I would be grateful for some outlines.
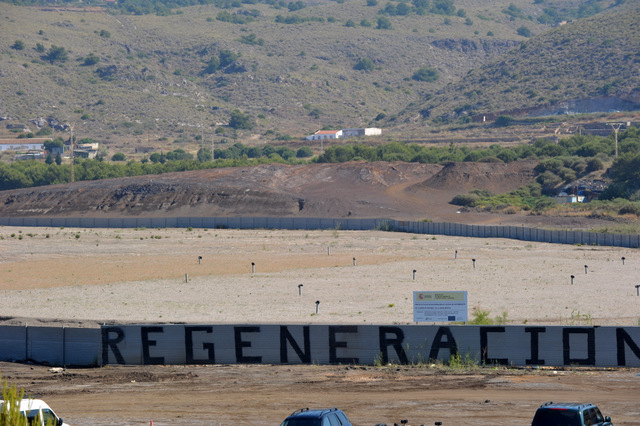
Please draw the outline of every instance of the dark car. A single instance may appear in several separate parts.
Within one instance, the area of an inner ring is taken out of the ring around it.
[[[281,426],[352,426],[344,412],[336,408],[324,409],[315,409],[303,408],[295,411],[285,419]]]
[[[596,405],[589,403],[559,403],[547,402],[540,406],[537,410],[531,426],[612,426],[610,417],[604,417]]]

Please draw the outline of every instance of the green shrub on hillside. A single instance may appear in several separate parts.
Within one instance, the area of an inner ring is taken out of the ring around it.
[[[373,71],[375,68],[374,64],[369,58],[365,57],[363,58],[362,58],[355,64],[353,68],[356,70],[364,71],[369,72]]]
[[[433,68],[427,66],[423,66],[413,74],[412,79],[417,81],[428,82],[433,82],[438,80],[440,76],[437,70]]]
[[[51,62],[49,63],[62,62],[68,60],[68,53],[65,48],[60,46],[52,45],[47,54],[42,58],[45,60]]]

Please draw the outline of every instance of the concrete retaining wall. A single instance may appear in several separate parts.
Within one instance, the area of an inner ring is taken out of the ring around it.
[[[29,360],[52,365],[64,365],[97,366],[101,364],[101,334],[99,329],[55,327],[3,326],[0,326],[0,360],[5,361],[25,361]]]
[[[244,324],[240,325],[190,324],[105,325],[100,329],[0,326],[0,361],[32,361],[54,365],[94,366],[112,364],[134,365],[173,364],[370,364],[383,363],[414,364],[436,359],[446,362],[452,355],[459,354],[464,361],[469,358],[486,365],[544,366],[640,367],[640,327],[549,326],[381,325],[278,325]]]
[[[0,218],[0,226],[27,226],[50,227],[91,228],[189,228],[276,229],[308,230],[323,229],[363,230],[384,230],[414,233],[482,238],[506,238],[536,242],[609,246],[636,248],[640,248],[640,235],[629,235],[560,230],[554,230],[509,226],[487,226],[450,223],[399,221],[388,219],[358,219],[296,218],[240,217],[185,217],[163,218],[46,218],[40,217],[26,218]]]

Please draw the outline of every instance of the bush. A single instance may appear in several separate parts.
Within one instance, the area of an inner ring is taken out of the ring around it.
[[[9,46],[13,49],[16,50],[24,50],[25,46],[24,42],[21,40],[16,40],[13,45]]]
[[[21,426],[26,426],[29,424],[26,417],[20,412],[19,406],[19,402],[25,397],[25,393],[23,389],[18,389],[16,385],[10,385],[2,380],[2,399],[5,401],[0,410],[0,424],[4,425]]]
[[[89,66],[97,64],[100,60],[100,58],[92,53],[85,57],[83,64],[85,66]]]
[[[417,71],[413,74],[412,79],[417,81],[428,82],[433,82],[439,80],[439,74],[436,69],[424,66]]]
[[[459,194],[461,195],[456,195],[450,202],[450,204],[462,206],[472,207],[479,199],[480,198],[476,195],[470,194]]]
[[[506,127],[510,125],[513,121],[513,118],[509,116],[503,115],[499,115],[501,116],[497,117],[494,123],[497,127]]]
[[[310,147],[305,146],[300,148],[299,148],[296,153],[296,157],[299,158],[307,158],[312,156],[314,154],[313,153]]]
[[[68,53],[64,47],[52,45],[47,54],[42,58],[48,61],[52,64],[57,61],[62,62],[66,61],[68,58]]]
[[[524,37],[531,37],[532,33],[531,32],[527,27],[522,26],[517,29],[517,34]]]
[[[124,153],[118,152],[113,155],[111,159],[113,161],[125,161],[126,159],[126,157]]]
[[[640,205],[630,203],[620,208],[618,212],[621,215],[628,214],[632,214],[638,216],[640,216]]]
[[[231,116],[229,124],[229,127],[236,129],[244,129],[249,130],[253,128],[249,114],[244,114],[240,111],[236,109],[231,112]]]
[[[368,72],[373,71],[375,67],[373,62],[368,58],[364,57],[366,58],[361,58],[355,66],[354,64],[354,69]]]
[[[387,29],[392,29],[392,25],[390,20],[384,16],[380,16],[377,20],[377,29],[384,29],[389,30]]]

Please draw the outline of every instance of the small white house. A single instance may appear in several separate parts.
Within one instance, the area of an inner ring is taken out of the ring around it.
[[[307,136],[305,140],[314,140],[335,139],[351,137],[374,136],[381,135],[382,132],[380,128],[356,128],[352,129],[330,130],[324,130],[318,131],[313,135]]]
[[[21,139],[0,139],[0,151],[14,151],[23,152],[33,150],[44,150],[44,142],[51,139],[35,138],[23,138]]]
[[[307,136],[305,140],[315,140],[334,139],[338,139],[342,137],[343,137],[343,135],[342,130],[319,130],[321,131],[317,131],[314,135]]]
[[[557,203],[561,204],[582,203],[586,202],[586,196],[582,195],[569,194],[562,192],[553,198],[557,201]]]
[[[376,136],[381,135],[382,132],[380,128],[356,128],[354,129],[342,129],[343,137],[351,137],[372,136]]]

